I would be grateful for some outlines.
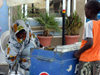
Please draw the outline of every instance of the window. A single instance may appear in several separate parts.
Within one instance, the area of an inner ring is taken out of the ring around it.
[[[36,3],[30,4],[28,4],[27,9],[28,7],[27,12],[28,12],[27,17],[37,17],[39,13],[46,13],[46,0],[39,0],[41,1]],[[62,9],[62,0],[49,0],[49,14],[53,14],[57,17],[61,17]]]
[[[57,17],[61,17],[62,15],[62,4],[63,4],[62,0],[39,0],[35,3],[29,4],[27,6],[23,5],[23,7],[21,6],[20,5],[21,9],[22,7],[21,12],[23,12],[24,17],[26,14],[27,16],[28,17],[38,17],[39,13],[46,13],[47,10],[49,10],[49,14],[53,14]],[[72,13],[73,8],[72,8],[74,4],[73,5],[73,1],[75,2],[75,0],[70,0],[66,0],[66,4],[65,2],[66,6],[67,14],[69,13],[69,15],[71,11]],[[14,10],[14,12],[18,11],[15,9],[17,8],[12,9]],[[49,4],[49,7],[45,6]],[[49,3],[46,2],[49,1]],[[22,10],[22,9],[23,9],[24,10]]]
[[[61,17],[62,15],[62,8],[63,2],[62,1],[64,0],[50,0],[49,1],[48,5],[47,3],[48,0],[41,0],[37,1],[37,2],[32,4],[28,4],[27,9],[27,13],[28,11],[27,16],[28,17],[36,17],[40,14],[38,13],[46,13],[47,10],[49,10],[49,14],[53,14],[57,17]],[[70,14],[70,11],[71,13],[73,9],[72,6],[73,8],[72,4],[73,6],[73,1],[75,2],[77,0],[74,1],[74,0],[70,0],[66,0],[66,4],[65,2],[67,12]],[[49,9],[46,5],[47,4],[48,6],[49,3]],[[67,4],[68,4],[68,5],[67,6]]]
[[[28,11],[27,17],[38,17],[39,13],[45,13],[46,11],[45,7],[46,7],[45,3],[46,5],[45,1],[46,2],[45,0],[40,0],[40,1],[32,4],[28,4],[27,9],[27,13]]]
[[[57,15],[55,16],[57,17],[61,17],[62,11],[62,0],[51,0],[50,3],[50,13]]]
[[[62,12],[63,0],[37,0],[36,3],[33,3],[25,5],[14,7],[13,8],[13,12],[11,12],[15,14],[12,15],[13,21],[14,23],[16,20],[21,18],[21,19],[26,16],[28,19],[29,20],[33,23],[29,23],[32,25],[30,26],[35,26],[39,25],[33,18],[34,17],[38,17],[39,15],[39,13],[46,13],[46,11],[49,11],[49,14],[51,14],[55,15],[56,18],[55,18],[59,23],[60,26],[62,26]],[[75,3],[76,5],[75,1],[77,0],[66,0],[65,4],[66,6],[66,14],[68,15],[72,14],[70,13],[74,11],[73,10],[76,8]],[[75,7],[74,9],[72,8]],[[33,21],[34,20],[34,24]]]

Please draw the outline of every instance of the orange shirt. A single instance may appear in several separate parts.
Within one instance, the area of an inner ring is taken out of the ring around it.
[[[93,27],[92,31],[93,35],[93,46],[89,49],[82,53],[79,60],[82,61],[87,62],[96,61],[100,61],[100,20],[96,21],[93,20]],[[86,40],[82,40],[81,47],[85,46],[84,45],[87,41]]]

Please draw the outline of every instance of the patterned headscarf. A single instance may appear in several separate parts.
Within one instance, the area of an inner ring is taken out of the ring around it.
[[[30,25],[24,24],[26,23],[22,20],[17,20],[11,27],[10,35],[9,44],[13,44],[13,46],[19,49],[20,48],[21,48],[23,41],[24,43],[25,48],[30,42],[31,36],[31,30],[29,26]],[[16,34],[22,30],[24,29],[26,32],[26,38],[23,39],[25,40],[17,38],[16,35]]]
[[[10,36],[16,40],[16,41],[20,43],[24,41],[22,39],[18,39],[16,36],[17,33],[24,29],[27,33],[26,36],[25,40],[26,39],[28,42],[31,36],[31,31],[29,26],[25,24],[26,23],[22,20],[18,20],[12,25],[12,29],[11,33],[12,35]]]

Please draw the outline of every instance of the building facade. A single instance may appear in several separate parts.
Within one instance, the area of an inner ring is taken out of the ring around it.
[[[57,17],[54,18],[58,21],[59,21],[59,26],[62,27],[62,12],[63,4],[63,0],[40,0],[35,3],[33,3],[25,5],[20,6],[21,9],[23,14],[24,14],[25,18],[26,16],[30,22],[30,24],[34,32],[36,30],[37,32],[41,32],[41,28],[39,24],[34,20],[35,17],[39,17],[38,16],[40,12],[44,13],[47,12],[49,14],[53,14]],[[84,8],[85,4],[87,1],[88,0],[65,0],[65,3],[66,15],[70,16],[70,14],[76,11],[81,18],[83,23],[85,23],[86,18],[85,20]],[[54,37],[52,45],[61,45],[62,40],[62,36],[61,38],[62,35],[59,35],[57,36],[54,34],[55,37]],[[13,7],[13,13],[16,13],[16,11],[19,11],[14,8],[16,7]],[[15,14],[11,16],[16,16]],[[83,28],[82,26],[81,31]],[[58,39],[59,41],[59,42],[57,41]],[[81,32],[80,34],[82,34]],[[80,39],[81,41],[81,38]]]

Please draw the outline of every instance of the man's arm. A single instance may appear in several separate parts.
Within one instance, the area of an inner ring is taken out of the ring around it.
[[[79,58],[81,54],[93,46],[93,38],[86,38],[85,41],[86,39],[87,43],[75,53],[75,57],[78,58]]]
[[[92,47],[93,43],[93,31],[92,33],[93,27],[93,21],[91,20],[85,24],[84,33],[84,38],[83,39],[87,41],[85,45],[80,49],[78,49],[80,50],[75,53],[75,57],[79,58],[81,54],[87,50]]]

